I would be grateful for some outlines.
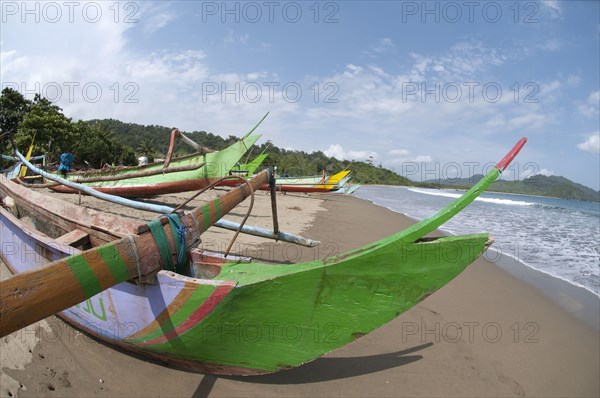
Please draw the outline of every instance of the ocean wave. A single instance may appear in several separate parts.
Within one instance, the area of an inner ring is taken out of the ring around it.
[[[552,198],[532,198],[525,195],[523,198],[501,194],[479,198],[484,202],[460,214],[439,228],[448,234],[455,235],[477,233],[484,229],[497,238],[491,249],[514,258],[528,267],[584,288],[600,297],[599,253],[597,244],[600,234],[598,213],[595,207],[588,204]],[[417,188],[406,188],[399,191],[366,189],[359,196],[368,197],[373,203],[418,220],[429,217],[453,199],[463,195],[460,191],[442,191]]]
[[[489,203],[509,205],[528,206],[532,206],[539,205],[536,203],[522,201],[519,201],[508,199],[493,198],[483,197],[479,197],[474,200],[476,201]],[[459,198],[462,194],[451,193],[447,192],[436,192],[413,188],[409,188],[408,190],[416,193],[453,198]]]
[[[550,268],[546,268],[540,267],[523,260],[523,259],[510,253],[503,253],[502,250],[491,246],[486,250],[491,251],[498,253],[501,256],[506,256],[511,258],[517,262],[529,268],[544,274],[563,281],[577,287],[582,288],[592,293],[600,298],[600,291],[598,290],[598,286],[590,286],[582,283],[575,280],[574,276],[578,270],[568,275],[562,275],[554,269]],[[593,276],[595,275],[592,271],[588,276]]]

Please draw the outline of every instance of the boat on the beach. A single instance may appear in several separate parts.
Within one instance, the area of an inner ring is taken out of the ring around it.
[[[359,189],[361,185],[359,184],[351,184],[353,185],[348,184],[349,180],[348,182],[335,192],[335,193],[342,194],[351,195]]]
[[[245,170],[247,174],[248,177],[254,175],[256,171],[261,165],[267,157],[269,155],[265,153],[261,153],[261,154],[251,161],[245,164],[240,165],[240,169]]]
[[[2,172],[8,179],[23,178],[28,178],[25,176],[21,176],[23,169],[23,165],[18,158],[1,154],[2,160],[14,161],[15,163],[11,166]],[[31,161],[45,161],[45,155],[38,155],[40,156],[35,156],[28,159]]]
[[[74,172],[67,175],[68,180],[84,184],[101,192],[124,197],[141,197],[198,190],[217,182],[228,175],[230,171],[261,135],[251,135],[264,119],[266,115],[255,127],[237,142],[219,151],[211,151],[196,144],[177,130],[173,130],[167,158],[164,163],[156,163],[131,167],[118,167],[105,170],[96,170],[81,172]],[[185,142],[201,150],[199,152],[176,158],[172,158],[175,137],[182,137]],[[63,193],[77,193],[77,190],[66,186],[49,183],[51,189]]]
[[[349,252],[301,264],[255,264],[246,259],[209,254],[194,248],[203,232],[250,194],[271,179],[269,171],[263,171],[250,181],[202,207],[161,217],[150,223],[79,207],[44,195],[9,181],[1,181],[0,236],[1,258],[16,276],[0,282],[0,337],[54,313],[81,330],[107,342],[175,366],[209,373],[235,375],[263,374],[296,367],[355,340],[388,322],[426,298],[458,275],[493,242],[488,233],[430,238],[425,236],[461,211],[495,180],[527,141],[523,138],[484,178],[457,200],[431,217],[386,238]]]
[[[236,164],[236,166],[229,171],[229,176],[240,177],[238,178],[234,178],[224,179],[215,186],[227,186],[234,187],[243,184],[245,180],[253,176],[257,170],[264,161],[267,158],[268,154],[263,152],[250,162],[243,164]]]
[[[320,192],[332,192],[338,190],[349,178],[351,171],[346,169],[340,172],[330,176],[323,175],[321,176],[295,177],[280,177],[276,178],[275,185],[277,190],[283,192],[315,193]],[[269,188],[264,184],[260,189],[265,190]]]

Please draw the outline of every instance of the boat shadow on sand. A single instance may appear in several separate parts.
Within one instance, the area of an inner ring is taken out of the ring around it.
[[[192,397],[208,397],[214,385],[218,379],[226,379],[256,384],[289,385],[314,383],[361,376],[409,364],[422,359],[423,355],[408,355],[433,346],[432,342],[394,352],[368,356],[331,358],[323,357],[299,367],[285,371],[259,376],[225,376],[205,375]]]

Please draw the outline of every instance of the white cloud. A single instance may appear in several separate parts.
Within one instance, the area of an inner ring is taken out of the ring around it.
[[[547,119],[548,115],[532,112],[510,118],[508,122],[508,126],[512,129],[517,129],[521,130],[526,129],[526,130],[539,129],[543,127],[547,123]]]
[[[244,45],[247,44],[249,38],[249,34],[238,35],[236,34],[235,33],[233,29],[227,29],[227,35],[223,38],[223,42],[227,44],[230,44],[239,43]]]
[[[273,46],[269,43],[265,42],[260,42],[257,47],[253,47],[252,46],[251,51],[258,52],[264,52],[270,49]]]
[[[371,58],[374,58],[380,55],[394,50],[396,46],[393,41],[389,38],[381,38],[376,44],[369,46],[369,50],[362,52]]]
[[[115,23],[110,9],[111,3],[97,3],[104,8],[102,14],[107,18],[96,23],[75,22],[57,23],[44,30],[45,34],[33,34],[40,24],[32,26],[19,23],[10,23],[2,27],[2,84],[14,86],[24,91],[39,88],[42,93],[54,95],[51,99],[64,110],[66,115],[75,119],[114,118],[129,122],[175,126],[185,130],[210,129],[223,135],[232,134],[241,135],[269,110],[273,113],[267,122],[276,127],[289,113],[297,112],[299,104],[283,101],[281,87],[275,88],[271,102],[268,87],[263,85],[260,100],[254,102],[246,100],[245,95],[255,95],[251,90],[238,90],[238,97],[230,95],[224,99],[222,89],[233,89],[235,82],[242,86],[249,82],[274,82],[281,81],[275,74],[246,68],[241,66],[229,74],[222,74],[210,67],[209,57],[202,47],[162,49],[158,46],[152,51],[141,51],[135,43],[130,43],[129,39],[139,33],[146,35],[149,31],[147,26],[166,26],[171,19],[165,7],[153,7],[149,2],[140,5],[139,23]],[[55,95],[53,90],[43,90],[48,85],[62,88],[62,95]],[[248,40],[248,35],[236,35],[231,31],[232,37],[243,42]],[[207,83],[218,91],[212,95],[207,95]],[[75,84],[72,97],[66,84]],[[93,85],[86,94],[82,88],[87,85]],[[96,95],[96,86],[102,93],[96,98],[90,98]],[[309,93],[309,83],[302,87]],[[27,98],[32,99],[34,94],[26,94]]]
[[[565,44],[561,39],[555,38],[551,38],[553,39],[549,39],[542,43],[538,45],[540,49],[553,52],[558,50],[562,48]]]
[[[415,158],[415,162],[422,163],[428,163],[433,161],[433,158],[429,155],[420,155]]]
[[[572,87],[578,86],[581,81],[581,76],[579,75],[569,74],[567,78],[567,86]]]
[[[422,80],[429,88],[437,81],[489,81],[487,71],[507,61],[503,53],[479,42],[462,42],[439,54],[413,54],[406,67],[366,63],[350,59],[338,73],[298,80],[310,102],[290,103],[282,100],[280,88],[274,92],[275,101],[270,101],[264,85],[261,101],[234,100],[234,95],[223,99],[222,92],[207,96],[203,85],[214,82],[220,92],[222,83],[229,89],[239,82],[282,82],[274,70],[254,70],[243,63],[233,64],[226,71],[216,69],[212,54],[194,46],[195,50],[174,46],[167,50],[142,51],[127,39],[136,36],[129,30],[136,29],[143,34],[144,23],[125,26],[96,24],[79,28],[63,27],[59,34],[44,36],[30,35],[21,40],[15,35],[8,39],[3,25],[2,68],[3,81],[27,82],[28,86],[36,82],[99,82],[105,95],[96,103],[81,101],[81,90],[73,103],[63,98],[58,103],[69,117],[86,119],[110,117],[135,123],[173,125],[185,130],[203,129],[220,134],[243,134],[267,111],[272,111],[260,131],[277,145],[310,151],[323,149],[323,137],[340,144],[331,145],[324,153],[339,159],[367,160],[372,156],[385,165],[406,162],[428,163],[433,162],[496,160],[497,146],[491,150],[486,144],[509,132],[548,128],[555,120],[555,109],[534,104],[514,103],[510,89],[505,85],[502,100],[492,104],[482,99],[480,86],[475,92],[475,101],[469,102],[465,86],[460,102],[452,103],[444,100],[437,102],[421,91],[407,97],[405,83]],[[332,91],[322,90],[320,103],[312,101],[311,85],[316,81],[336,83],[338,90],[333,97],[339,102],[323,104],[323,97]],[[130,81],[137,89],[133,97],[138,103],[123,103],[124,96],[133,92],[123,86]],[[559,80],[550,80],[546,85],[547,92],[560,92]],[[119,82],[120,101],[115,102],[111,88]],[[231,30],[232,41],[251,40],[240,35]],[[468,154],[466,148],[483,148]],[[215,39],[218,46],[226,31]],[[55,43],[71,43],[65,47]]]
[[[346,76],[354,76],[361,72],[363,69],[362,67],[351,64],[348,64],[346,67],[347,71],[345,72]]]
[[[406,149],[393,149],[389,151],[389,154],[395,156],[406,157],[410,155],[410,151]]]
[[[587,139],[587,140],[581,143],[577,144],[577,147],[582,150],[585,151],[595,154],[596,154],[600,153],[600,132],[596,132],[591,134],[590,134]]]
[[[526,169],[519,175],[520,179],[526,179],[528,178],[536,175],[551,176],[555,174],[554,172],[545,168],[540,169],[542,170],[532,169]]]
[[[233,43],[235,42],[234,33],[232,29],[228,29],[227,34],[227,35],[223,40],[224,42],[230,44],[228,43]]]
[[[586,101],[576,101],[575,104],[577,109],[580,114],[586,117],[597,117],[600,112],[600,91],[591,92]]]
[[[395,45],[391,39],[389,38],[382,38],[380,41],[380,45],[381,47],[386,48],[395,47]]]
[[[538,3],[541,5],[541,10],[549,15],[553,18],[558,18],[562,17],[563,10],[561,2],[558,0],[543,0]]]
[[[171,4],[169,3],[150,3],[145,5],[141,20],[143,24],[143,31],[147,34],[151,34],[166,26],[177,17],[176,13],[168,9]]]
[[[557,90],[561,87],[561,83],[557,80],[553,80],[553,81],[541,85],[541,92],[546,95],[552,93],[552,92]]]
[[[488,46],[481,41],[471,40],[458,42],[454,45],[445,53],[439,56],[433,57],[425,57],[418,54],[410,54],[416,61],[413,72],[417,76],[425,77],[429,72],[435,72],[435,75],[447,81],[466,80],[473,80],[479,77],[481,72],[485,71],[491,67],[504,64],[509,57],[500,50]]]
[[[406,163],[428,163],[433,161],[432,156],[426,155],[412,156],[411,151],[404,149],[392,149],[387,153],[393,157],[388,162],[395,165]]]
[[[340,144],[334,144],[330,145],[328,149],[324,151],[324,154],[329,157],[333,157],[339,160],[351,160],[364,161],[370,159],[376,159],[378,155],[373,151],[353,151],[351,150],[346,152]]]

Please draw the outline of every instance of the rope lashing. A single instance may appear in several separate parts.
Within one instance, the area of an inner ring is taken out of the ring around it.
[[[175,232],[179,236],[179,240],[175,240],[176,245],[178,253],[178,259],[177,264],[178,268],[182,268],[187,262],[187,253],[186,248],[185,235],[187,231],[187,226],[182,222],[177,214],[165,214],[169,219],[169,223],[173,232],[175,237]]]
[[[163,263],[163,267],[167,270],[173,271],[180,273],[184,270],[184,266],[187,262],[187,254],[185,240],[185,235],[187,231],[186,225],[182,222],[177,214],[167,214],[167,215],[175,243],[177,252],[177,262],[173,268],[172,265],[172,255],[171,248],[167,237],[165,233],[160,219],[154,220],[147,224],[154,239],[159,249]]]

